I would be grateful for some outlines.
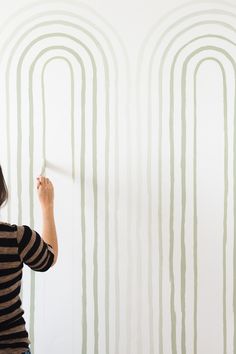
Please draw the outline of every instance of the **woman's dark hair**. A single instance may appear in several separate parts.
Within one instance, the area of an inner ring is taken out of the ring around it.
[[[0,207],[2,207],[4,202],[7,202],[8,198],[8,191],[4,177],[2,172],[2,168],[0,164]]]

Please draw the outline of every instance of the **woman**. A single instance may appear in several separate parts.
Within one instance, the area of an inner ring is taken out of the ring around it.
[[[45,272],[56,263],[58,255],[58,248],[57,237],[54,219],[54,193],[52,181],[40,175],[37,179],[37,191],[42,211],[43,225],[42,236],[27,225],[18,225],[0,221],[0,354],[25,354],[31,353],[29,346],[31,342],[25,327],[26,323],[23,316],[24,312],[21,306],[22,303],[19,295],[21,286],[22,270],[24,264],[28,265],[33,271]],[[0,167],[0,208],[8,198],[8,192],[1,166]]]

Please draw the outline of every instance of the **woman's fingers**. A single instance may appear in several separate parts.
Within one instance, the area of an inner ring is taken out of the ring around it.
[[[37,176],[37,181],[38,183],[43,185],[45,184],[49,184],[52,182],[49,180],[50,179],[43,176],[39,176],[38,178]]]

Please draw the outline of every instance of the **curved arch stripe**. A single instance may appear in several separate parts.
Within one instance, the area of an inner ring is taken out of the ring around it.
[[[60,22],[64,24],[81,30],[93,39],[103,58],[106,81],[106,126],[105,155],[105,208],[106,206],[105,218],[105,298],[104,298],[106,314],[105,318],[106,330],[106,352],[109,353],[109,273],[109,193],[109,162],[108,153],[110,148],[109,125],[110,108],[109,107],[110,94],[109,89],[109,65],[102,46],[95,36],[81,26],[65,21],[45,21],[45,23],[58,23]],[[95,311],[94,328],[95,340],[94,353],[98,353],[98,297],[97,290],[98,286],[97,271],[97,217],[97,209],[96,170],[96,164],[95,155],[93,155],[94,177],[94,187],[95,211],[94,215],[95,231],[94,256],[94,305]],[[111,53],[115,66],[115,92],[115,118],[116,128],[118,131],[118,79],[119,75],[116,54],[111,40],[100,30],[104,35]],[[117,213],[119,205],[119,182],[116,176],[119,172],[119,165],[117,159],[114,164],[115,172],[114,176],[116,201],[115,208],[115,228],[116,244],[117,250],[119,245],[118,240],[118,222]],[[85,276],[86,274],[85,251],[85,220],[81,220],[82,227],[84,232],[83,235],[83,287],[83,310],[86,302],[86,294],[85,290],[86,282]],[[116,345],[119,349],[119,301],[119,292],[115,294],[116,298],[115,317],[116,315]],[[86,354],[86,313],[84,311],[83,318],[83,341],[82,352]],[[116,130],[114,146],[115,155],[119,160],[119,136]],[[19,177],[18,190],[19,212],[19,223],[21,219],[21,180]],[[116,283],[119,290],[119,275],[118,271],[119,261],[119,255],[117,252],[116,265]],[[32,188],[33,164],[30,164],[30,179]],[[84,196],[84,182],[81,170],[81,188]],[[33,337],[33,315],[31,311],[31,337]],[[94,129],[94,148],[93,152],[96,153],[96,133]],[[13,50],[12,54],[21,43],[23,35]],[[31,294],[31,304],[34,304],[34,289]],[[29,100],[32,104],[33,96],[33,91],[30,92]],[[74,159],[72,159],[72,176],[74,176]],[[18,108],[20,113],[21,102],[18,95]],[[72,155],[74,155],[73,144],[73,140],[71,141]],[[44,164],[43,173],[45,169],[46,157],[44,155]],[[82,17],[74,14],[72,16],[83,19]],[[96,81],[94,81],[94,93],[96,88]],[[94,100],[93,104],[94,110],[96,107],[96,103]],[[94,112],[94,124],[96,124],[96,117]],[[31,116],[34,108],[31,104]],[[44,23],[34,26],[39,28]],[[124,56],[127,64],[127,57],[126,52]],[[21,136],[19,136],[19,143],[21,146]],[[33,140],[30,135],[30,141],[33,145]],[[73,120],[71,116],[71,124],[73,128]],[[34,275],[32,274],[31,280],[34,281]],[[8,65],[8,71],[10,68],[10,59]],[[128,94],[126,108],[128,109]],[[31,205],[33,205],[33,198],[31,197]],[[20,88],[20,81],[18,81],[18,88]],[[97,31],[99,28],[93,24]],[[24,38],[31,29],[25,33]],[[20,80],[19,71],[18,73],[18,80]],[[38,14],[35,18],[39,18]],[[95,67],[95,59],[93,63]],[[31,219],[33,214],[31,212]],[[84,95],[84,92],[80,94]],[[6,80],[7,86],[8,81]],[[8,90],[9,93],[9,85]],[[10,216],[10,208],[9,213]]]
[[[188,57],[184,62],[182,74],[182,125],[182,130],[183,134],[182,141],[182,158],[181,162],[182,172],[182,212],[181,235],[181,299],[182,299],[181,303],[183,316],[182,319],[182,347],[181,349],[183,353],[186,353],[186,348],[185,343],[186,339],[185,332],[185,281],[186,263],[185,244],[184,240],[185,236],[184,226],[185,222],[185,203],[186,195],[185,172],[185,167],[186,151],[185,142],[186,138],[185,125],[185,103],[186,77],[187,64],[193,56],[202,51],[202,50],[213,49],[222,53],[230,60],[234,68],[235,76],[235,83],[236,81],[236,66],[234,62],[232,57],[224,50],[220,48],[212,46],[206,46],[195,50]],[[190,43],[197,39],[194,39],[180,49],[174,58],[174,60],[171,69],[171,85],[172,89],[171,102],[173,102],[173,80],[174,66],[176,62],[178,56],[183,49]],[[224,214],[225,216],[226,212],[227,205],[225,205]],[[224,335],[225,331],[226,322],[224,322]],[[194,344],[198,340],[194,337]],[[225,229],[223,237],[225,241]],[[173,123],[173,116],[170,121]],[[195,302],[197,295],[195,292]],[[196,327],[194,330],[196,335]],[[225,120],[226,122],[227,117],[226,115]],[[224,249],[224,256],[225,254],[225,247]],[[195,261],[196,263],[196,257],[194,257]],[[224,337],[224,344],[226,340]],[[225,192],[227,189],[225,186]],[[194,205],[196,202],[194,199]],[[196,280],[196,274],[194,278]],[[225,282],[225,278],[223,281]],[[224,95],[225,98],[225,92]],[[225,219],[224,222],[225,225]],[[225,264],[224,267],[225,270]],[[224,296],[225,299],[225,293]],[[196,324],[196,318],[195,321]]]
[[[152,110],[151,110],[152,102],[151,80],[156,76],[152,74],[154,59],[154,55],[158,54],[157,49],[161,44],[165,34],[169,31],[173,30],[174,34],[173,38],[163,52],[159,50],[159,55],[161,59],[161,63],[159,67],[158,95],[159,125],[158,154],[158,171],[159,175],[158,186],[159,195],[158,216],[159,252],[159,352],[163,354],[163,308],[162,299],[163,263],[162,228],[162,176],[161,172],[162,168],[161,162],[162,150],[162,116],[163,104],[162,85],[163,67],[167,53],[180,35],[186,33],[191,28],[196,27],[203,23],[222,24],[235,32],[234,27],[220,21],[199,21],[176,34],[177,25],[181,24],[186,19],[190,19],[206,13],[213,14],[228,14],[235,19],[235,14],[225,11],[212,9],[208,11],[195,11],[179,19],[167,28],[155,45],[151,55],[147,55],[147,67],[148,71],[147,82],[147,106],[149,121],[151,121]],[[226,225],[227,215],[227,197],[228,193],[227,174],[227,145],[225,141],[225,179],[224,214],[223,252],[223,279],[224,283],[223,298],[223,321],[224,353],[227,353],[226,338],[227,333],[226,328],[226,297],[225,293],[226,289],[226,251],[227,229]],[[174,270],[172,261],[173,253],[170,253],[170,257],[169,261],[170,267],[170,278],[172,286],[171,299],[172,308],[171,315],[172,337],[171,341],[172,345],[172,353],[177,353],[176,340],[176,317],[174,309]],[[144,67],[144,56],[145,50],[148,46],[144,41],[139,53],[139,60],[137,68],[137,104],[140,106],[141,101],[140,98],[140,92],[141,72]],[[148,125],[147,154],[147,175],[150,176],[151,164],[151,160],[150,151],[151,153],[150,125]],[[172,234],[170,234],[170,251],[173,250],[173,241],[174,237],[173,222],[173,194],[174,190],[172,189],[171,193],[172,206],[170,210],[172,217],[172,222],[170,225],[170,232],[172,229]],[[185,342],[185,318],[183,315],[182,330],[182,344],[181,353],[186,353]],[[183,214],[182,225],[182,249],[183,273],[184,271],[185,248],[184,245],[184,216]],[[196,301],[195,304],[195,312],[194,319],[195,323],[194,332],[194,353],[197,354],[196,339]],[[171,155],[170,166],[174,167],[173,152],[173,134],[170,143]],[[227,105],[225,101],[225,110],[224,114],[225,120],[225,139],[227,142],[227,121],[226,119]],[[149,33],[146,38],[146,42],[157,27],[156,25]],[[174,169],[170,174],[172,188],[174,179]],[[151,185],[150,181],[147,176],[147,189],[150,191]],[[182,290],[186,289],[182,272]],[[152,319],[149,315],[149,327],[152,328]],[[149,295],[152,291],[151,282],[148,289]],[[148,196],[148,203],[151,203],[151,192]],[[182,174],[183,190],[184,193],[184,174]],[[173,95],[173,81],[170,87]],[[184,302],[182,302],[182,310],[185,311]],[[169,108],[173,109],[173,101]],[[170,134],[174,133],[170,126]],[[196,277],[196,261],[195,263],[195,279]],[[150,336],[150,346],[153,339]],[[224,88],[224,99],[225,95],[226,85]],[[140,108],[138,107],[139,116],[140,114]],[[151,268],[149,267],[149,277]],[[196,296],[196,286],[194,293]],[[149,208],[149,216],[151,209]],[[194,203],[197,201],[194,198]],[[182,295],[183,300],[185,295]],[[149,311],[151,306],[150,301]],[[207,34],[205,37],[209,37]],[[185,207],[183,203],[182,207]]]

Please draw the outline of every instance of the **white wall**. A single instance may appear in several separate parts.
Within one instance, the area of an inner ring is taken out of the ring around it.
[[[236,255],[234,246],[236,213],[235,104],[235,37],[236,9],[233,4],[223,2],[135,1],[42,1],[12,1],[0,1],[0,66],[1,162],[10,193],[10,200],[1,213],[1,219],[14,223],[27,224],[41,233],[41,213],[36,190],[36,177],[42,172],[53,181],[55,193],[55,217],[58,234],[59,254],[57,265],[46,273],[35,273],[25,266],[22,291],[23,305],[31,342],[31,349],[34,354],[61,354],[66,352],[76,354],[231,354],[236,352],[236,303]]]

